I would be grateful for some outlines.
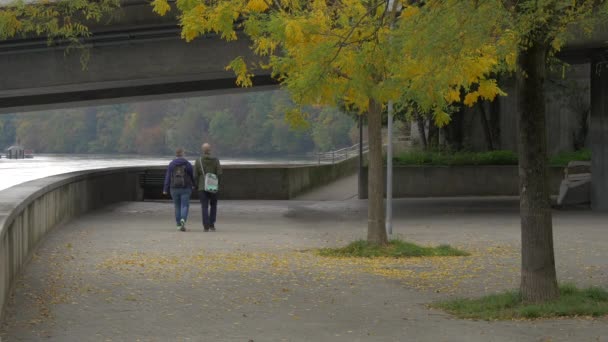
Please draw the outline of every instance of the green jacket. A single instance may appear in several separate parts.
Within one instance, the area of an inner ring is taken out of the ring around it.
[[[196,159],[194,167],[194,179],[197,185],[197,189],[200,191],[204,191],[204,176],[201,167],[201,157],[205,173],[213,173],[217,175],[219,184],[221,185],[221,181],[222,169],[220,163],[218,159],[209,155],[204,155]]]

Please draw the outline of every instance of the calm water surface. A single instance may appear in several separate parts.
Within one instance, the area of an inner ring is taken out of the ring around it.
[[[10,160],[4,158],[0,159],[0,190],[2,190],[21,183],[49,176],[71,172],[92,169],[98,169],[114,167],[135,166],[167,165],[173,157],[157,157],[122,155],[35,155],[34,159]],[[299,164],[307,161],[299,161],[252,159],[220,159],[223,165],[286,163]]]

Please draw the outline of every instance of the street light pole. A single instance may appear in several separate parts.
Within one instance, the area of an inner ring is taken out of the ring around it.
[[[391,237],[393,229],[392,224],[392,212],[393,168],[393,148],[392,144],[393,140],[393,116],[394,114],[393,101],[389,100],[387,105],[388,117],[388,123],[387,128],[388,132],[387,143],[387,178],[386,201],[386,219],[385,217],[387,235]],[[397,3],[393,0],[388,0],[387,10],[390,12],[391,16],[401,9],[401,4]],[[393,24],[391,21],[390,25],[390,29],[393,30]],[[389,42],[390,44],[391,37],[389,37]]]
[[[393,179],[393,148],[392,144],[393,138],[393,101],[389,99],[388,104],[388,121],[387,162],[387,171],[386,208],[386,230],[388,235],[391,236],[392,234],[392,195],[393,185],[392,187]]]
[[[358,119],[359,119],[358,123],[359,127],[359,160],[358,185],[358,193],[359,199],[362,199],[363,183],[363,119],[361,114],[359,114]]]

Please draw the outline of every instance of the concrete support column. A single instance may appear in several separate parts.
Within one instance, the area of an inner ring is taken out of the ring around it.
[[[604,58],[596,58],[592,61],[591,68],[591,83],[590,87],[591,95],[590,143],[592,158],[592,163],[591,170],[592,174],[591,203],[592,209],[598,211],[608,211],[608,59]]]

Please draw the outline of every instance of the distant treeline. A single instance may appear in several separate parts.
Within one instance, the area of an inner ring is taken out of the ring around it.
[[[357,140],[356,124],[351,117],[331,108],[310,108],[305,111],[310,114],[307,127],[291,128],[283,114],[293,106],[287,95],[281,91],[265,92],[113,105],[75,109],[4,115],[0,115],[0,150],[17,141],[27,148],[39,153],[113,153],[168,154],[181,146],[192,152],[198,152],[201,142],[207,141],[213,144],[219,153],[232,156],[256,155],[275,156],[295,155],[313,151],[325,151],[350,145]]]

